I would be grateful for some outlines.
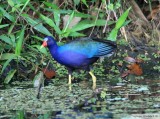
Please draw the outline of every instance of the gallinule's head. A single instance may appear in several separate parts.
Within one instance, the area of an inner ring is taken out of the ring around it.
[[[55,39],[51,36],[46,36],[48,37],[45,37],[42,45],[41,48],[44,47],[49,47],[55,45],[56,45],[56,43]]]

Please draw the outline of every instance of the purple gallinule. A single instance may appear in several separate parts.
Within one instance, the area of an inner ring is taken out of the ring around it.
[[[92,78],[93,84],[93,88],[97,87],[96,86],[96,78],[92,72],[90,70],[91,68],[89,67],[101,57],[104,56],[109,56],[113,54],[113,52],[116,48],[116,43],[111,41],[98,39],[99,38],[90,38],[88,37],[84,38],[80,38],[72,41],[64,45],[60,46],[57,45],[56,41],[53,37],[49,36],[47,36],[46,38],[45,36],[43,43],[41,47],[48,47],[51,54],[54,59],[61,64],[67,67],[69,75],[69,79],[68,84],[71,84],[71,76],[72,72],[76,69],[82,69],[88,71]]]

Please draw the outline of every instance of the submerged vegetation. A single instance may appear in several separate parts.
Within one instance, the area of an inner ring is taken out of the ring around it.
[[[78,115],[82,118],[110,118],[116,117],[113,114],[121,114],[122,112],[127,114],[144,113],[159,113],[160,103],[159,97],[160,89],[160,28],[159,1],[143,0],[133,0],[129,1],[119,0],[67,0],[69,1],[61,0],[37,0],[33,1],[27,0],[0,0],[0,86],[0,118],[6,117],[11,118],[16,112],[15,118],[22,118],[26,117],[31,118],[48,118],[52,117],[61,118],[65,118],[65,116],[74,118]],[[47,49],[40,49],[44,36],[52,36],[58,41],[58,45],[62,45],[71,40],[80,37],[93,37],[116,41],[118,47],[116,52],[112,57],[103,59],[94,64],[93,70],[97,78],[97,88],[94,90],[91,89],[91,82],[90,78],[86,72],[79,70],[73,73],[74,78],[72,87],[67,86],[67,69],[53,60]],[[40,93],[39,99],[36,98],[37,94],[37,89],[33,88],[36,84],[35,81],[40,79],[44,80],[44,86],[39,83],[38,94]],[[39,74],[43,73],[44,77]]]

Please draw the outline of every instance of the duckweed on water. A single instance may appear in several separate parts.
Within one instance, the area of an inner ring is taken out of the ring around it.
[[[49,109],[56,110],[63,110],[68,109],[74,107],[73,103],[74,104],[79,104],[79,98],[77,97],[81,97],[82,98],[89,94],[92,94],[92,90],[89,90],[89,88],[86,92],[86,89],[81,89],[79,92],[76,88],[76,95],[72,95],[74,94],[70,91],[69,92],[68,86],[65,85],[56,87],[52,85],[51,87],[51,85],[44,88],[41,94],[41,98],[39,99],[35,98],[36,92],[34,88],[24,89],[20,89],[16,88],[1,90],[0,98],[1,96],[0,104],[0,108],[1,112],[5,112],[9,110],[17,110],[22,109],[20,110],[30,111],[34,110],[34,112],[36,111]],[[66,101],[67,99],[67,103],[63,103]],[[70,105],[66,104],[69,103],[70,103]]]
[[[41,116],[46,114],[50,117],[63,118],[71,118],[75,119],[82,118],[91,118],[95,117],[100,118],[105,118],[108,116],[112,117],[114,116],[109,114],[114,114],[129,113],[150,112],[154,112],[159,113],[159,107],[160,101],[159,94],[160,96],[159,88],[152,90],[151,86],[132,84],[127,84],[123,83],[123,86],[111,86],[109,87],[105,85],[100,84],[106,82],[106,81],[101,82],[101,80],[97,80],[97,89],[93,91],[91,87],[93,81],[87,81],[88,85],[86,86],[82,86],[87,83],[83,81],[79,83],[74,83],[72,86],[72,91],[70,91],[68,85],[63,80],[59,80],[60,82],[53,81],[54,83],[44,87],[42,91],[39,99],[36,98],[36,88],[26,88],[26,85],[24,89],[16,86],[11,88],[7,89],[0,90],[0,110],[1,110],[0,114],[7,115],[14,115],[12,111],[23,110],[28,118],[27,114],[33,115],[38,113],[40,117]],[[28,86],[32,83],[27,82]],[[16,82],[20,85],[21,83]],[[159,85],[159,83],[156,84]],[[24,86],[24,81],[23,84]]]

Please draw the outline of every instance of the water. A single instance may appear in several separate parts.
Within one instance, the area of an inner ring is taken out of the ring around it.
[[[131,83],[125,81],[121,83],[113,84],[107,80],[97,80],[97,88],[94,90],[92,90],[92,84],[91,80],[89,81],[85,80],[78,83],[74,83],[71,91],[66,83],[67,79],[63,80],[56,81],[56,78],[52,83],[45,87],[41,93],[40,99],[36,99],[36,90],[32,86],[32,82],[23,82],[16,84],[10,88],[5,88],[5,89],[1,87],[0,94],[0,118],[15,118],[19,115],[28,119],[46,118],[63,119],[95,119],[93,118],[99,119],[124,118],[128,116],[132,117],[132,114],[146,114],[150,113],[155,114],[160,113],[160,80],[149,80],[145,79],[136,81]],[[23,84],[27,84],[26,86]],[[29,86],[27,89],[27,85]]]

